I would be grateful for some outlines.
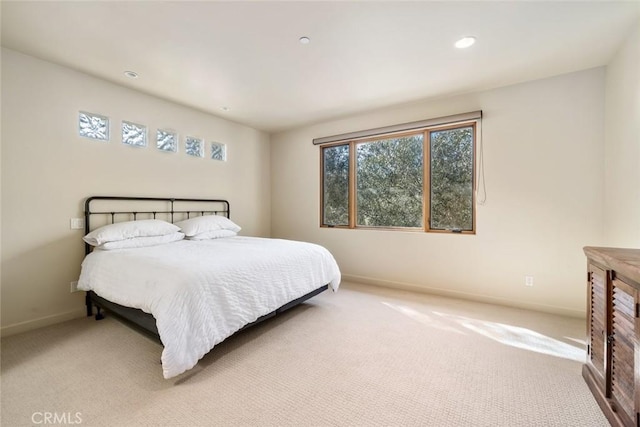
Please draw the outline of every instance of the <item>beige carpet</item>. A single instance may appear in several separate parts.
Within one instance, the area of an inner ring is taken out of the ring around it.
[[[225,341],[204,357],[194,369],[173,380],[163,380],[159,362],[162,346],[110,317],[98,323],[89,317],[2,339],[1,356],[1,420],[3,426],[44,425],[45,418],[85,426],[546,426],[579,427],[608,425],[581,376],[581,362],[584,358],[585,321],[477,303],[345,283],[337,294],[325,293],[275,319],[270,320]]]

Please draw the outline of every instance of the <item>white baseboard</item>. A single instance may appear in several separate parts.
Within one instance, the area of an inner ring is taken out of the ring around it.
[[[0,336],[5,337],[21,333],[66,321],[86,316],[86,309],[80,309],[58,314],[48,316],[32,320],[30,320],[6,326],[2,326],[0,329]]]
[[[548,305],[511,300],[504,298],[475,294],[445,289],[422,286],[414,284],[378,279],[362,276],[343,274],[342,279],[346,282],[353,282],[362,284],[436,295],[493,304],[544,312],[578,318],[586,318],[586,313],[583,311]],[[0,336],[5,337],[21,333],[70,320],[86,316],[86,309],[80,309],[5,326],[0,327]]]
[[[577,318],[586,318],[586,312],[584,311],[549,305],[518,301],[502,298],[438,288],[435,288],[407,283],[378,279],[362,276],[343,274],[341,279],[344,281],[389,288],[449,297],[479,302],[524,309],[543,312],[560,315]]]

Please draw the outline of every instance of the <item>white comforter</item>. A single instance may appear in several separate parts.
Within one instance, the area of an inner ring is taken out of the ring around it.
[[[332,255],[323,247],[313,244],[286,240],[243,237],[198,241],[181,241],[152,247],[106,251],[96,250],[87,256],[83,262],[78,288],[84,290],[92,290],[102,297],[121,305],[140,309],[154,316],[164,349],[162,355],[163,374],[165,378],[173,377],[195,366],[198,360],[219,343],[247,324],[291,301],[327,283],[335,292],[340,284],[340,271]]]

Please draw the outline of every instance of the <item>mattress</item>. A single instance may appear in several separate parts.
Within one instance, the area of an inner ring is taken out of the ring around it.
[[[341,277],[339,268],[332,255],[322,246],[304,242],[236,236],[227,238],[197,241],[185,240],[151,247],[116,250],[95,250],[83,260],[78,289],[89,290],[110,301],[125,306],[139,309],[154,316],[160,338],[164,346],[161,358],[164,378],[171,378],[195,366],[199,360],[216,345],[246,325],[286,304],[326,284],[334,291],[338,289]]]

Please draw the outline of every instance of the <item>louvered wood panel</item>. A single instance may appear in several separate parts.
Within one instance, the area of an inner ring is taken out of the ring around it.
[[[634,387],[635,389],[635,353],[634,342],[636,322],[635,318],[636,304],[635,295],[636,291],[630,286],[620,280],[614,279],[612,285],[612,338],[611,342],[612,348],[611,371],[611,396],[616,403],[617,411],[622,412],[629,421],[636,420]]]
[[[600,381],[604,384],[605,376],[605,368],[606,308],[606,275],[605,271],[595,266],[589,265],[590,277],[590,281],[589,285],[590,291],[590,323],[589,327],[590,333],[590,351],[589,358],[592,367],[600,377]]]
[[[584,251],[588,259],[587,327],[588,357],[581,373],[599,405],[612,427],[640,427],[640,249],[585,247]],[[604,318],[601,310],[604,297]],[[605,334],[601,336],[603,329]]]

